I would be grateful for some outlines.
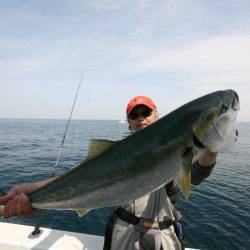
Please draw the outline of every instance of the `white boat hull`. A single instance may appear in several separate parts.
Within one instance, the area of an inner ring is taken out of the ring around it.
[[[35,238],[31,237],[31,233],[35,228],[31,226],[27,226],[16,224],[4,223],[0,222],[0,250],[26,250],[30,249],[35,250],[43,250],[47,249],[60,250],[64,249],[71,250],[88,250],[98,250],[102,249],[104,240],[101,236],[83,234],[65,231],[51,229],[45,228],[41,228],[42,232],[40,236]]]

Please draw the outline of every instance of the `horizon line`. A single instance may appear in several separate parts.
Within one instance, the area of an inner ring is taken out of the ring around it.
[[[12,118],[4,117],[0,117],[0,120],[68,120],[68,118],[29,118],[13,117],[15,118],[11,117]],[[99,118],[90,118],[92,119],[84,118],[80,118],[78,119],[74,118],[70,119],[73,120],[77,121],[81,120],[85,121],[89,120],[102,121],[118,121],[123,120],[121,121],[126,121],[126,118],[122,119],[116,118],[105,119]],[[250,123],[250,121],[236,121],[236,123]]]

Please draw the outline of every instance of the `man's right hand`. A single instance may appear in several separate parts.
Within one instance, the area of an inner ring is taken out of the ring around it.
[[[11,216],[26,217],[34,215],[35,209],[31,207],[30,200],[28,196],[26,196],[30,193],[35,191],[45,185],[53,181],[59,177],[54,177],[49,179],[40,181],[36,183],[26,184],[19,185],[12,188],[9,193],[2,197],[0,197],[0,205],[4,205],[4,209],[2,213],[3,218],[7,218]],[[1,217],[1,212],[0,215]]]
[[[13,187],[8,194],[0,198],[0,205],[4,205],[4,209],[1,215],[5,218],[12,216],[24,217],[31,216],[34,214],[35,210],[31,206],[29,198],[27,195],[28,194],[34,191],[38,188],[36,183],[32,184],[24,184]]]

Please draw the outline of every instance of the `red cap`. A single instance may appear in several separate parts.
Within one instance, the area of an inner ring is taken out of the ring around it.
[[[128,106],[127,104],[126,115],[128,115],[131,111],[132,109],[138,105],[144,105],[152,109],[152,110],[156,110],[157,108],[156,106],[150,97],[144,96],[137,96],[135,97],[129,101]]]

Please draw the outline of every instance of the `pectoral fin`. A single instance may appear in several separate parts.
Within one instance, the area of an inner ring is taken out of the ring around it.
[[[190,192],[191,178],[191,167],[193,156],[193,147],[187,147],[185,150],[185,151],[182,156],[183,164],[184,169],[183,174],[180,178],[180,184],[185,197],[187,200]]]
[[[186,176],[185,174],[180,177],[180,183],[185,199],[188,199],[190,191],[191,177],[191,171],[189,171],[189,172]]]

